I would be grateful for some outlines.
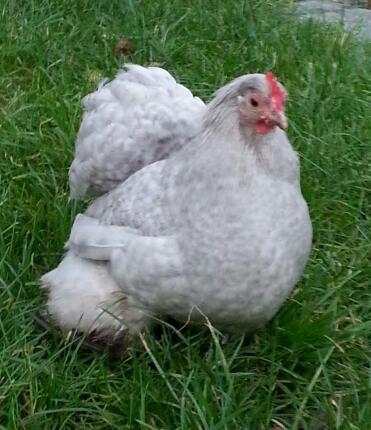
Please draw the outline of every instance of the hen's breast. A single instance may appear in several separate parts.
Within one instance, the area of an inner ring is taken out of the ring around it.
[[[284,182],[274,181],[265,177],[256,179],[244,194],[238,189],[225,195],[220,204],[210,207],[210,202],[200,202],[199,213],[183,239],[184,244],[186,268],[191,282],[190,302],[200,307],[216,324],[239,323],[255,326],[271,318],[293,288],[303,271],[310,251],[312,232],[308,209],[299,189]]]

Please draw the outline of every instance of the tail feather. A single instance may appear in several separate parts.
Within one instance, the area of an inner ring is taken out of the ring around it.
[[[111,190],[141,168],[154,162],[168,157],[174,152],[182,148],[197,133],[202,122],[201,118],[206,106],[185,87],[177,82],[167,71],[157,67],[145,68],[141,66],[128,64],[112,81],[100,83],[98,90],[88,95],[83,99],[84,111],[83,119],[78,134],[75,157],[69,172],[71,194],[71,198],[80,198],[89,193],[100,195]]]

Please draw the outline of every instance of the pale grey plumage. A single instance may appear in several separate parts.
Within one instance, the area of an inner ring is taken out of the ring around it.
[[[158,160],[168,157],[170,153],[181,148],[196,131],[199,124],[200,113],[205,109],[204,103],[198,98],[193,96],[189,90],[176,82],[168,72],[158,67],[145,68],[137,65],[126,65],[125,70],[120,72],[115,79],[108,83],[103,82],[96,91],[83,99],[84,113],[77,139],[75,157],[69,172],[71,198],[79,198],[88,193],[99,195],[112,189],[142,167]]]
[[[293,289],[305,266],[311,246],[311,225],[307,207],[300,190],[298,157],[291,147],[284,132],[277,128],[266,134],[257,134],[239,123],[239,103],[247,88],[255,88],[269,96],[269,89],[263,74],[242,76],[221,89],[204,111],[199,132],[181,149],[171,155],[169,159],[156,162],[136,172],[114,190],[96,200],[88,209],[85,215],[78,218],[70,236],[68,258],[70,262],[69,268],[58,268],[43,277],[43,281],[50,289],[49,308],[63,328],[79,323],[85,331],[101,326],[94,320],[84,317],[85,308],[113,305],[112,296],[120,291],[125,300],[125,308],[121,309],[120,316],[130,328],[139,329],[148,321],[143,315],[170,315],[182,320],[203,318],[205,314],[212,323],[223,328],[242,328],[249,332],[268,321]],[[58,308],[58,300],[65,300],[64,285],[77,282],[88,284],[87,291],[102,291],[102,302],[86,301],[83,296],[72,298],[82,303],[79,312],[71,313]],[[94,275],[96,263],[104,272],[110,286],[106,288]],[[76,274],[76,267],[87,258],[93,269]],[[102,327],[106,328],[111,322],[103,318]]]

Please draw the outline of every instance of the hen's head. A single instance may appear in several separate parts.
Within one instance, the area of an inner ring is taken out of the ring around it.
[[[237,113],[240,125],[246,128],[250,132],[257,134],[266,134],[274,130],[276,126],[281,127],[284,131],[287,127],[287,121],[284,110],[284,106],[287,95],[285,88],[277,80],[273,73],[269,72],[265,74],[252,74],[242,76],[234,80],[218,91],[215,98],[210,104],[215,108],[230,109]]]

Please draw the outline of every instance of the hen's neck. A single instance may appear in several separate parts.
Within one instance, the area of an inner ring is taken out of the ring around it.
[[[247,180],[259,170],[263,167],[260,163],[262,159],[260,152],[268,150],[272,136],[266,135],[259,135],[240,125],[238,117],[234,112],[226,111],[221,113],[218,111],[212,111],[204,118],[204,124],[203,131],[201,135],[198,158],[200,163],[200,168],[206,168],[206,163],[213,171],[214,169],[222,175],[230,175],[238,177],[241,180]]]
[[[210,177],[211,182],[217,177],[235,177],[240,183],[249,182],[252,177],[261,174],[271,175],[276,178],[298,183],[299,179],[298,161],[296,154],[292,149],[284,132],[277,128],[266,134],[257,134],[254,130],[240,125],[237,114],[231,109],[214,109],[208,111],[203,122],[203,129],[196,145],[195,157],[192,164],[192,169],[197,173],[206,172]]]

